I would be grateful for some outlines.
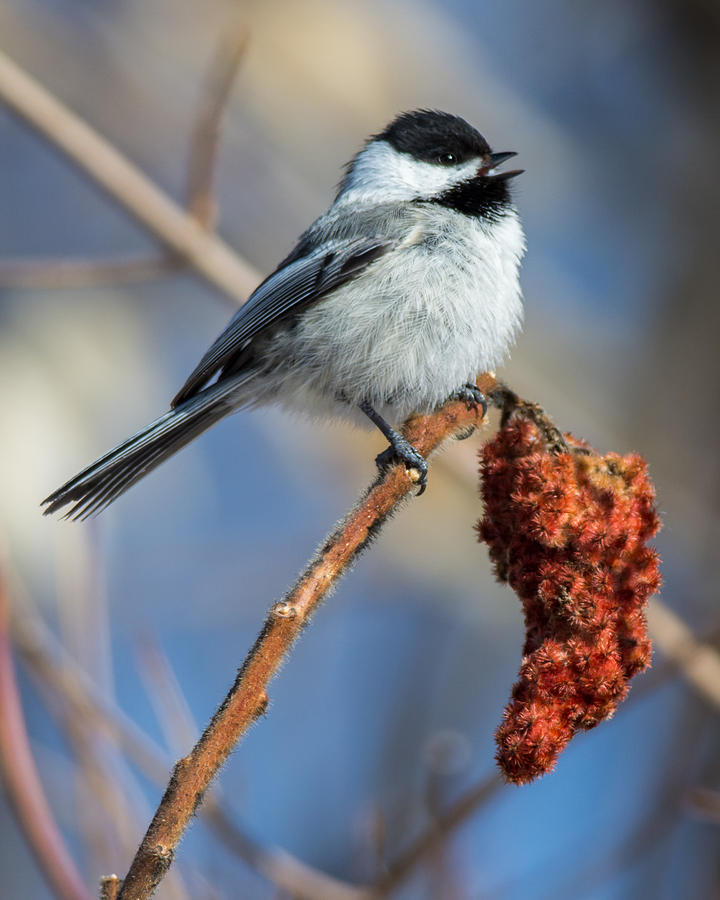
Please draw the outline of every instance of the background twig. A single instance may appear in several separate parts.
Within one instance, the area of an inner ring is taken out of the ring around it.
[[[720,654],[715,647],[696,638],[685,623],[664,603],[658,598],[654,598],[649,605],[647,615],[651,635],[656,645],[678,669],[689,683],[707,700],[720,708]]]
[[[214,227],[217,211],[213,188],[213,182],[219,146],[221,127],[231,90],[247,48],[248,32],[244,29],[222,43],[216,54],[208,74],[204,100],[200,105],[193,133],[188,171],[187,203],[188,211],[200,224],[210,230]]]
[[[97,692],[94,685],[72,659],[59,651],[51,634],[38,618],[23,614],[13,622],[13,640],[23,661],[37,680],[42,690],[54,692],[67,707],[67,715],[91,723],[98,734],[114,740],[130,760],[155,783],[163,784],[167,776],[168,761],[161,749],[132,721]],[[199,812],[200,817],[210,826],[227,849],[265,877],[272,883],[304,900],[365,900],[368,896],[363,888],[356,888],[311,867],[280,848],[265,847],[241,830],[212,792],[206,798]]]
[[[386,897],[403,882],[420,863],[442,847],[449,834],[465,821],[479,808],[490,800],[503,786],[502,780],[498,774],[492,774],[463,793],[461,797],[444,812],[437,815],[433,824],[396,859],[383,877],[379,879],[374,888],[376,897]]]
[[[7,289],[79,289],[110,284],[121,284],[150,281],[166,277],[182,268],[183,264],[179,257],[163,256],[134,257],[111,259],[31,259],[3,260],[0,264],[0,286]]]
[[[214,199],[213,186],[222,123],[231,91],[247,46],[248,32],[244,29],[221,42],[208,74],[206,88],[199,106],[189,151],[187,201],[188,211],[205,229],[212,230],[217,216],[217,205]],[[58,259],[6,260],[0,261],[0,286],[13,289],[29,289],[86,288],[110,283],[119,284],[156,280],[178,272],[186,267],[188,261],[172,252],[156,256],[100,259]],[[256,276],[248,265],[246,270]]]
[[[13,665],[9,636],[9,595],[4,573],[0,570],[0,758],[8,795],[18,819],[42,872],[56,895],[63,900],[90,900],[90,896],[68,852],[46,799],[34,762],[27,733]]]
[[[142,223],[172,251],[185,259],[213,285],[239,302],[243,302],[259,281],[257,272],[240,258],[218,237],[210,233],[191,215],[187,213],[108,142],[0,51],[0,96],[14,111],[45,136]]]

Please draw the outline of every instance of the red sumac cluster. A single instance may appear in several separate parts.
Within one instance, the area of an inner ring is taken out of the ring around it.
[[[480,540],[487,543],[498,579],[508,582],[524,604],[526,635],[520,674],[496,735],[498,761],[507,780],[522,784],[552,769],[559,754],[576,731],[591,728],[610,716],[627,693],[629,679],[650,665],[651,645],[647,635],[644,609],[650,596],[658,590],[660,582],[658,554],[647,543],[659,529],[654,493],[645,462],[638,454],[601,456],[566,434],[567,452],[549,450],[540,427],[516,414],[481,451],[481,486],[486,512],[477,527]]]

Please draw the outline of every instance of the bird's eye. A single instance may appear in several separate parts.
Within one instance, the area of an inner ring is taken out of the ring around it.
[[[445,154],[440,154],[437,158],[438,163],[448,166],[456,164],[458,160],[455,154],[449,153],[443,153]]]

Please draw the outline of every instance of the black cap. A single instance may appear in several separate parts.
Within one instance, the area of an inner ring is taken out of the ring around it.
[[[484,156],[490,153],[490,147],[480,133],[461,117],[437,110],[421,109],[400,114],[396,119],[381,132],[373,136],[374,140],[385,140],[398,151],[408,154],[419,160],[444,165],[461,163],[471,159]]]

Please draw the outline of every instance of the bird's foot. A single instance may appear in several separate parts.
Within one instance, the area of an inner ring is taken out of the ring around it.
[[[376,463],[380,471],[383,472],[398,460],[404,463],[409,478],[420,487],[417,496],[422,495],[426,489],[427,481],[428,464],[424,457],[404,438],[398,433],[394,433],[390,438],[390,447],[376,457]]]
[[[488,405],[484,394],[474,383],[467,383],[453,393],[452,398],[459,400],[464,401],[470,410],[474,406],[479,406],[482,410],[483,419],[487,414]]]

